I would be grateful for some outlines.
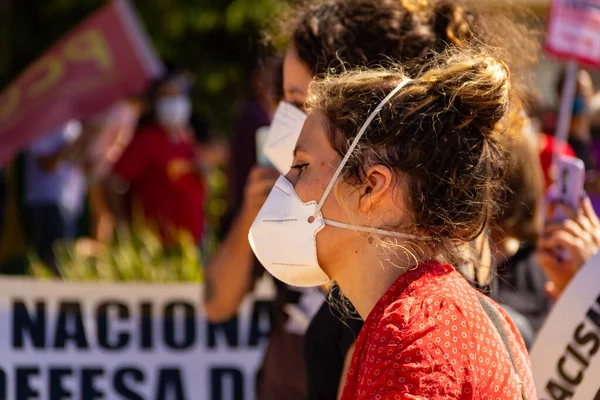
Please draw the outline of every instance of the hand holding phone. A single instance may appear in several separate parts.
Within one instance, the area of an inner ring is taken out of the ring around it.
[[[565,155],[559,155],[556,162],[556,181],[554,186],[551,190],[551,200],[558,202],[574,210],[579,210],[580,206],[580,200],[583,193],[585,180],[585,169],[583,161],[577,158]],[[559,208],[555,214],[553,219],[555,222],[564,220],[568,217]]]
[[[547,222],[554,223],[561,223],[570,217],[566,214],[571,210],[578,212],[580,208],[580,203],[584,188],[585,176],[585,169],[584,164],[581,159],[565,155],[558,155],[556,162],[556,180],[554,184],[550,189],[549,194],[550,205]],[[562,246],[558,246],[551,251],[559,262],[564,262],[569,261],[571,257],[567,249]]]

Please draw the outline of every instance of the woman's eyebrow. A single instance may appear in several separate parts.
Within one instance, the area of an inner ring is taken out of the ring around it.
[[[306,148],[301,145],[297,145],[294,150],[293,153],[294,157],[296,156],[297,152],[302,152],[307,153]]]

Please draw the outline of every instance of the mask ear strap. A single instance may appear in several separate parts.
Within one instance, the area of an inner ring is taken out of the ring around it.
[[[319,213],[324,203],[346,164],[364,133],[372,121],[387,102],[412,79],[405,79],[392,90],[379,104],[376,108],[369,116],[363,124],[361,128],[351,144],[346,154],[339,165],[328,185],[319,202],[314,214],[309,222],[314,221]]]
[[[328,225],[335,226],[335,227],[347,229],[364,232],[371,233],[403,239],[423,240],[425,238],[422,236],[414,235],[398,232],[375,228],[358,226],[351,225],[327,219],[324,219],[324,222]]]

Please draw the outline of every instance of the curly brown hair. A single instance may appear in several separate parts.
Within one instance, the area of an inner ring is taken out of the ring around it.
[[[367,168],[377,164],[385,165],[403,177],[402,193],[413,217],[412,226],[403,228],[426,234],[440,243],[451,241],[468,242],[480,235],[494,214],[503,185],[503,170],[506,157],[501,141],[503,129],[501,122],[507,115],[511,98],[508,67],[503,63],[486,55],[463,52],[436,60],[432,66],[427,66],[419,77],[407,83],[381,110],[364,134],[344,169],[343,180],[356,186],[363,183]],[[329,121],[329,139],[334,149],[344,155],[363,122],[385,96],[407,77],[401,68],[393,70],[367,70],[348,72],[318,80],[311,85],[307,103],[311,112],[322,111]]]
[[[513,11],[492,9],[488,3],[485,8],[474,1],[456,0],[341,0],[307,1],[279,20],[279,35],[291,38],[301,60],[305,62],[315,75],[343,71],[346,66],[377,66],[388,61],[401,63],[405,72],[410,75],[419,71],[424,61],[450,48],[466,48],[480,43],[507,50],[494,54],[504,61],[519,78],[516,84],[520,86],[522,81],[527,81],[527,69],[537,61],[539,31],[531,21],[536,21],[535,17],[520,7]],[[529,24],[518,22],[518,20],[528,20]]]

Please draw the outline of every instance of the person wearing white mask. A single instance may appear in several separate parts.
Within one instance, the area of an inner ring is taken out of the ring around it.
[[[278,180],[250,229],[249,239],[255,254],[272,275],[290,285],[311,287],[336,281],[365,322],[356,344],[342,399],[429,399],[497,397],[502,388],[502,398],[536,399],[526,347],[514,323],[498,305],[475,290],[454,267],[465,261],[463,249],[489,227],[503,186],[502,173],[507,158],[501,143],[502,127],[512,98],[507,65],[483,54],[442,57],[421,75],[410,80],[400,69],[352,72],[320,80],[310,87],[307,104],[308,114],[294,152],[293,168]]]
[[[166,248],[177,246],[181,234],[190,235],[199,245],[204,231],[204,215],[203,206],[205,195],[205,186],[201,166],[198,161],[197,146],[189,124],[192,108],[191,101],[187,94],[187,87],[180,74],[169,75],[158,81],[151,88],[149,94],[150,112],[142,118],[139,128],[130,143],[114,166],[111,179],[113,188],[129,187],[133,205],[139,205],[148,224],[159,231]],[[110,201],[117,214],[117,219],[121,221],[126,220],[126,213],[122,205],[112,197]]]
[[[41,261],[49,267],[55,275],[60,276],[60,272],[54,252],[54,246],[59,241],[65,241],[74,240],[77,234],[77,223],[83,211],[86,187],[83,173],[76,156],[72,150],[74,144],[81,135],[82,127],[80,121],[72,120],[61,125],[33,144],[27,152],[26,163],[25,196],[27,235],[31,245],[35,250]]]

